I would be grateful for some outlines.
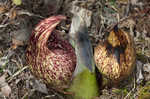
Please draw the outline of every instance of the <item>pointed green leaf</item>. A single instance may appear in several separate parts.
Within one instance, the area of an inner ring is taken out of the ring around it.
[[[71,86],[68,90],[69,92],[73,92],[74,96],[73,95],[73,99],[92,99],[98,96],[99,95],[99,91],[98,84],[97,82],[95,73],[92,73],[87,69],[85,70],[81,73],[77,75],[76,76],[73,81]]]

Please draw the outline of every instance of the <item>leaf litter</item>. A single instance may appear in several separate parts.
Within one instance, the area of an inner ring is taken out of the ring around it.
[[[24,99],[28,98],[37,99],[65,99],[65,96],[63,94],[56,92],[52,89],[47,89],[44,84],[41,84],[39,80],[32,76],[28,67],[25,60],[25,51],[26,47],[30,34],[37,23],[41,20],[49,16],[54,15],[60,14],[67,15],[68,19],[60,24],[62,25],[57,27],[60,32],[64,31],[69,33],[69,30],[72,18],[73,15],[70,12],[74,1],[77,8],[81,11],[81,15],[83,10],[89,10],[91,13],[88,30],[93,47],[97,44],[99,40],[103,40],[104,38],[105,32],[110,30],[117,22],[120,27],[130,32],[134,39],[137,56],[136,70],[133,73],[132,77],[129,77],[129,79],[123,81],[122,85],[114,91],[114,88],[105,88],[101,90],[101,95],[98,99],[131,99],[131,98],[135,99],[139,98],[140,99],[144,99],[142,95],[148,96],[147,92],[150,80],[150,73],[149,69],[150,65],[150,38],[149,34],[150,30],[150,4],[149,0],[96,0],[50,0],[20,0],[22,1],[20,5],[14,5],[11,0],[1,0],[0,3],[0,49],[0,81],[0,85],[5,85],[1,87],[1,95],[3,99]],[[4,76],[6,71],[7,71],[7,76]],[[115,92],[121,92],[121,95]]]

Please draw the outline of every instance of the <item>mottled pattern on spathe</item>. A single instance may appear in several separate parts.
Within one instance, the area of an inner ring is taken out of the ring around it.
[[[99,69],[103,74],[108,76],[109,78],[113,78],[118,79],[120,76],[121,71],[120,71],[119,67],[120,68],[118,63],[117,62],[117,61],[113,55],[107,56],[107,51],[105,47],[101,45],[99,45],[96,50],[99,50],[95,58],[96,60],[97,65]],[[100,67],[98,66],[101,65]],[[109,75],[110,74],[112,75]]]
[[[71,77],[76,65],[76,58],[74,50],[67,40],[63,40],[61,39],[59,33],[55,31],[56,32],[52,32],[52,30],[56,27],[50,27],[54,24],[50,23],[53,22],[55,23],[56,20],[50,19],[45,19],[47,20],[43,21],[39,24],[38,25],[33,32],[31,37],[30,40],[29,45],[27,49],[27,61],[30,66],[32,72],[35,76],[44,80],[44,82],[53,86],[58,86],[56,87],[62,86],[67,84],[65,83],[70,83],[67,81],[70,81]]]
[[[74,67],[73,69],[72,66],[75,67],[74,64],[76,61],[76,60],[70,60],[73,56],[75,58],[75,54],[72,53],[74,52],[73,48],[68,46],[70,44],[65,41],[58,41],[62,43],[62,44],[54,42],[55,43],[55,47],[52,48],[52,50],[50,50],[47,48],[42,48],[45,49],[46,49],[45,53],[39,53],[42,51],[40,51],[41,49],[37,49],[33,50],[33,49],[31,50],[36,52],[29,52],[27,53],[31,53],[27,55],[32,58],[29,59],[30,64],[31,62],[32,64],[31,69],[32,71],[36,76],[41,78],[45,80],[46,83],[52,83],[52,81],[55,82],[54,84],[58,85],[63,82],[66,81],[71,78],[72,72],[74,71]],[[31,48],[34,48],[35,44],[34,46],[33,44]],[[63,47],[63,49],[58,47],[61,46]],[[34,57],[36,59],[31,59]],[[64,49],[65,47],[65,51]],[[33,56],[30,56],[31,55]],[[70,70],[67,70],[68,69]]]
[[[122,30],[117,30],[119,31],[117,35],[115,35],[116,33],[114,31],[110,32],[110,33],[107,40],[104,42],[100,42],[96,48],[95,49],[94,57],[95,59],[96,65],[101,73],[105,75],[109,78],[114,82],[118,82],[120,81],[129,75],[131,75],[130,74],[134,67],[135,59],[135,52],[133,42],[129,34],[125,32]],[[117,56],[116,53],[114,53],[116,49],[114,48],[117,46],[124,46],[119,48],[123,48],[123,52],[119,53],[118,51]],[[108,46],[113,46],[109,49],[107,49]],[[120,38],[122,35],[123,39],[121,40]],[[108,43],[109,41],[109,45]]]

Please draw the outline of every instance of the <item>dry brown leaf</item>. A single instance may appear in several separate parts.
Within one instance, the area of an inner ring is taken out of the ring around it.
[[[33,83],[33,87],[36,91],[40,91],[39,92],[47,94],[48,93],[48,89],[47,89],[46,85],[37,80],[36,79],[34,83],[33,81],[34,85]]]
[[[19,46],[20,46],[24,45],[23,41],[22,41],[12,38],[12,44],[11,48],[14,49],[15,49]]]
[[[150,63],[147,63],[143,65],[143,71],[148,72],[150,75]]]
[[[5,73],[4,75],[0,77],[0,84],[2,96],[3,94],[6,98],[7,97],[9,96],[11,92],[11,88],[10,87],[6,81],[5,79],[6,77]]]
[[[143,63],[139,61],[137,61],[136,66],[137,71],[136,72],[136,82],[139,84],[143,81],[144,77],[142,71]]]
[[[14,10],[10,11],[9,16],[10,20],[12,20],[16,18],[17,16],[17,10],[13,9]]]
[[[0,6],[0,14],[4,13],[6,10],[5,6]]]
[[[23,46],[26,45],[29,39],[30,35],[32,31],[32,26],[31,25],[28,17],[24,17],[26,18],[20,18],[19,20],[19,24],[18,25],[19,29],[15,31],[12,31],[11,34],[12,40],[12,44],[11,48],[15,49],[19,46]]]
[[[51,14],[49,13],[53,14],[51,13],[56,13],[60,8],[63,2],[63,0],[43,0],[44,5],[43,8],[43,9],[45,12]]]
[[[71,13],[72,13],[79,16],[84,19],[85,22],[88,28],[91,24],[91,20],[92,12],[91,11],[84,8],[83,8],[73,5],[72,8]]]
[[[131,4],[136,5],[138,1],[139,0],[131,0]]]
[[[10,86],[6,85],[5,86],[1,88],[1,91],[4,96],[8,97],[11,92],[11,90]]]

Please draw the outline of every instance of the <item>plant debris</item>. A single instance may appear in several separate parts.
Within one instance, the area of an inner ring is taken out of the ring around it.
[[[136,68],[131,76],[124,80],[122,82],[119,88],[110,87],[101,89],[101,95],[95,99],[149,99],[150,97],[149,93],[150,87],[149,88],[150,76],[150,15],[150,0],[0,0],[0,80],[0,85],[4,85],[1,83],[5,83],[4,86],[1,86],[0,98],[5,99],[62,99],[66,99],[65,95],[55,91],[50,88],[45,88],[43,84],[36,83],[35,77],[31,74],[26,62],[25,54],[26,50],[26,46],[33,29],[40,21],[50,16],[55,15],[63,15],[67,16],[67,20],[66,20],[56,27],[58,31],[62,33],[62,35],[68,35],[71,27],[71,23],[73,15],[71,11],[78,10],[81,15],[84,12],[88,12],[89,16],[84,16],[88,25],[88,30],[93,48],[97,45],[100,40],[103,41],[105,40],[106,32],[108,32],[117,24],[122,29],[127,31],[131,34],[134,39],[136,54],[137,56]],[[7,71],[7,77],[5,74]]]

